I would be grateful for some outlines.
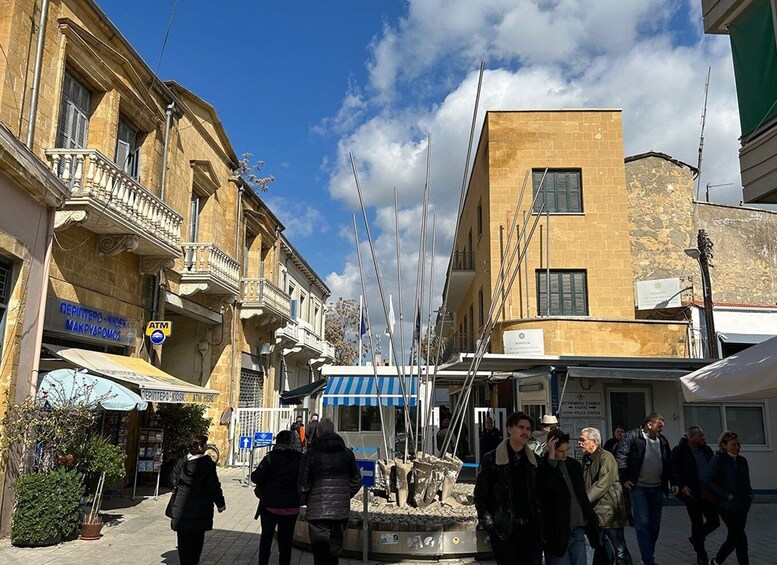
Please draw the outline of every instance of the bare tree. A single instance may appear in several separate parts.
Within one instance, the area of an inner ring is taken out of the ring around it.
[[[419,351],[422,364],[427,363],[427,350],[429,353],[429,364],[436,365],[446,360],[442,358],[444,356],[446,347],[449,339],[441,338],[436,335],[435,328],[432,327],[427,337],[427,333],[423,332],[421,336]],[[442,345],[440,348],[440,341],[442,341]]]
[[[250,153],[244,153],[238,163],[238,167],[236,172],[249,187],[256,193],[267,192],[270,183],[274,181],[275,177],[271,175],[261,176],[260,173],[265,164],[263,161],[259,160],[252,164],[250,159],[254,156]]]
[[[327,309],[325,331],[325,339],[335,347],[335,365],[355,365],[358,361],[358,343],[360,319],[358,302],[356,300],[339,298],[334,304],[327,304]]]

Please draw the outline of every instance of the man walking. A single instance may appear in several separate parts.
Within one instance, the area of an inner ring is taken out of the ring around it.
[[[655,565],[654,552],[660,529],[662,509],[662,496],[668,493],[668,484],[670,465],[670,449],[668,441],[661,433],[664,426],[664,419],[660,414],[653,412],[647,416],[642,427],[630,431],[625,434],[618,447],[616,458],[623,487],[630,491],[637,540],[644,565]]]
[[[702,478],[706,476],[708,463],[714,456],[712,449],[706,444],[704,431],[698,426],[691,426],[686,435],[672,451],[671,456],[671,475],[673,488],[677,497],[684,502],[691,524],[691,536],[689,540],[692,544],[697,555],[697,564],[704,565],[708,564],[708,557],[705,546],[705,540],[708,535],[719,527],[720,523],[716,504],[704,500],[701,493]]]
[[[538,483],[538,460],[527,444],[531,434],[533,423],[529,415],[516,411],[508,417],[506,423],[508,437],[493,451],[486,453],[481,461],[474,496],[480,526],[488,532],[497,565],[539,565],[541,561],[541,537],[542,527]]]
[[[318,422],[318,413],[313,413],[310,418],[305,435],[305,445],[306,449],[310,447],[316,438]]]
[[[598,429],[590,427],[582,430],[577,442],[584,453],[582,462],[584,483],[588,498],[593,505],[601,529],[607,542],[612,546],[616,565],[632,565],[632,560],[625,541],[624,530],[626,523],[626,511],[623,492],[618,476],[618,467],[614,456],[601,446],[601,435]]]
[[[316,441],[304,455],[301,462],[298,486],[302,504],[307,506],[307,517],[310,539],[315,565],[337,565],[339,554],[342,548],[343,537],[350,511],[350,499],[358,493],[362,484],[361,474],[352,451],[347,449],[342,438],[334,432],[334,425],[331,419],[323,417],[318,424]]]

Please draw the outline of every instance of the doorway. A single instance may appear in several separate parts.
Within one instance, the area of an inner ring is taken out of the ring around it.
[[[609,429],[602,431],[603,439],[611,436],[614,426],[619,425],[628,431],[642,426],[646,415],[650,412],[652,403],[651,387],[621,387],[608,389],[609,409]]]

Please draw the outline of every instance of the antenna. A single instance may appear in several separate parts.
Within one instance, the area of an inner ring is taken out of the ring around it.
[[[717,187],[730,186],[734,184],[733,182],[728,182],[730,183],[715,184],[707,183],[706,188],[706,202],[709,203],[710,201],[709,197],[710,193],[709,189],[712,188]]]
[[[701,131],[698,151],[697,172],[696,200],[698,201],[701,180],[702,162],[704,139],[704,132],[706,117],[708,95],[711,67],[708,67],[708,70],[705,83],[705,89],[704,102],[701,117]]]

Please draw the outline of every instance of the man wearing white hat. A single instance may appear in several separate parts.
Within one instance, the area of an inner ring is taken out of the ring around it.
[[[541,430],[539,430],[532,432],[532,436],[528,443],[529,448],[537,455],[540,456],[545,452],[547,444],[547,433],[553,429],[558,427],[558,420],[555,415],[547,414],[542,416],[541,421]]]

